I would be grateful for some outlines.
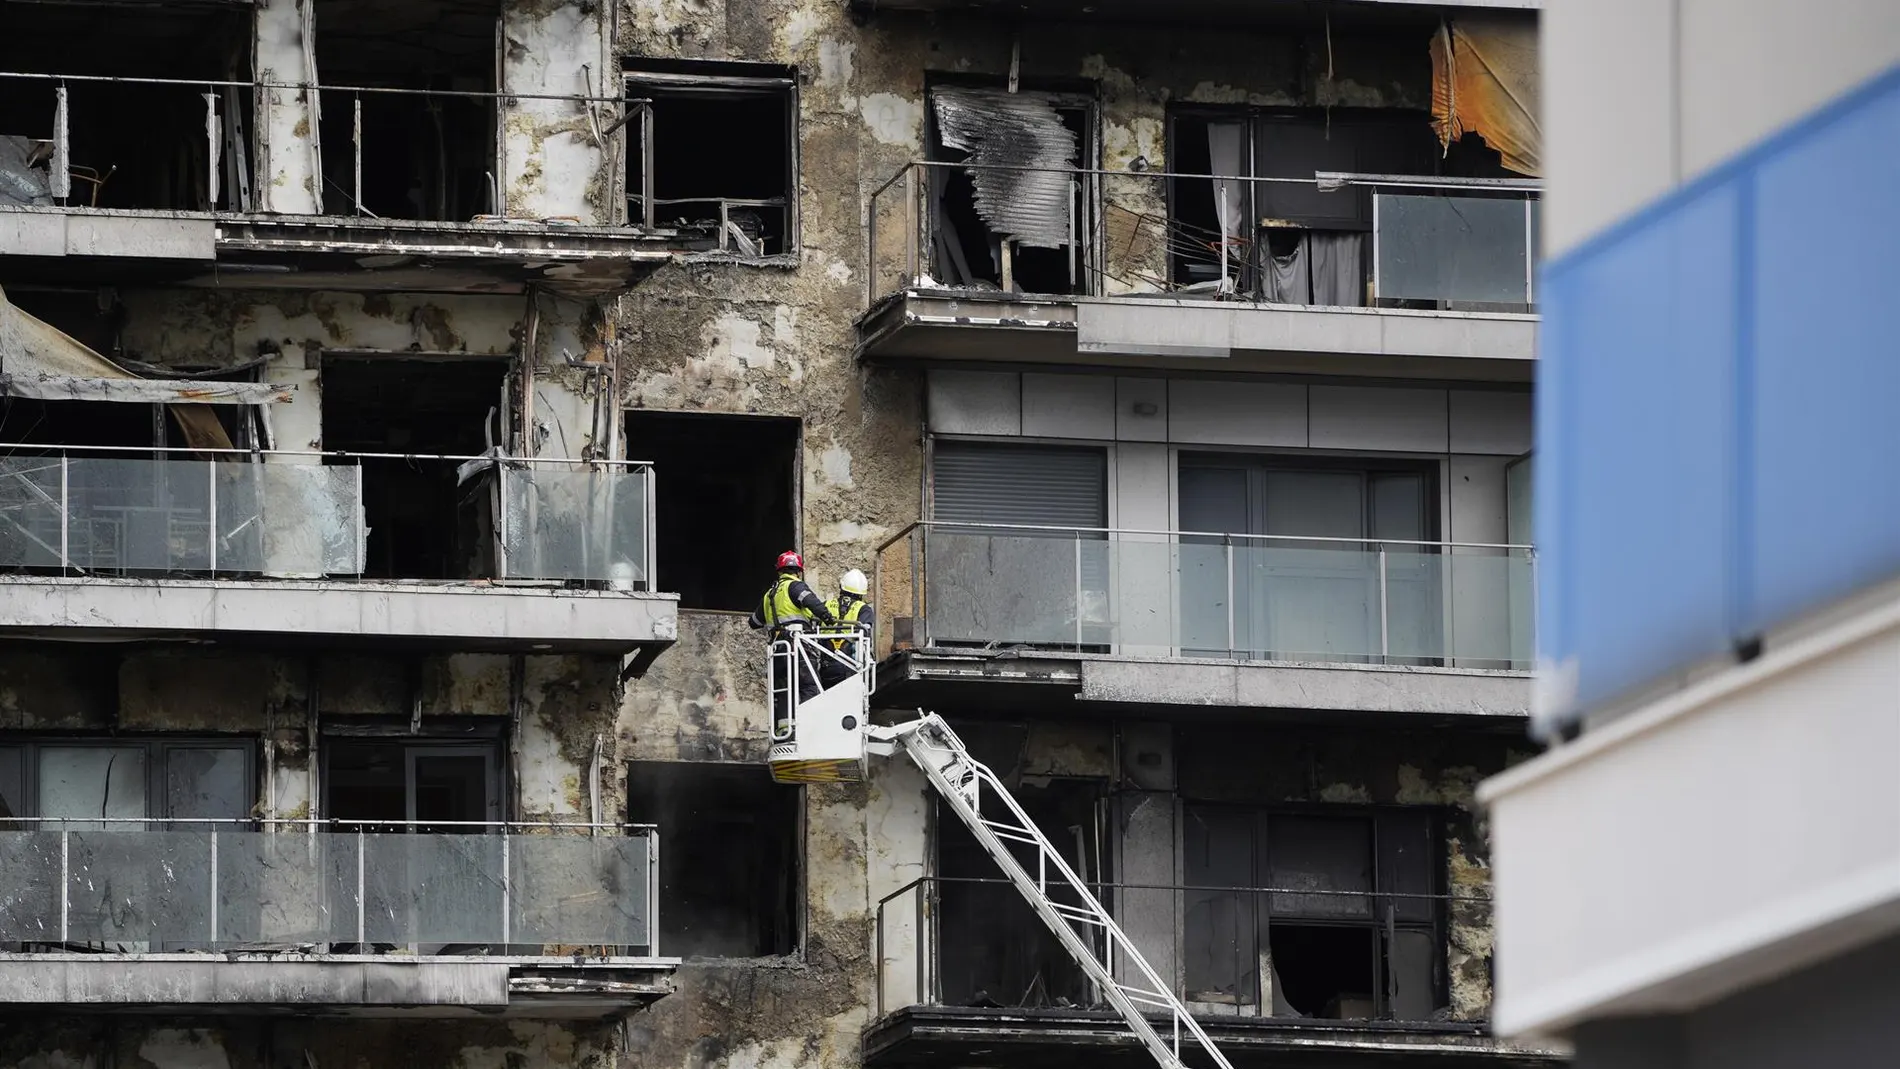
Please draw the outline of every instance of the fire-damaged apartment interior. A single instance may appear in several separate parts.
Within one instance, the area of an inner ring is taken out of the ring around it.
[[[1012,3],[951,0],[0,0],[0,1065],[40,1069],[975,1067],[1155,1065],[1143,1035],[1189,1024],[1177,1065],[1542,1069],[1568,1053],[1492,1036],[1488,849],[1474,784],[1530,755],[1531,427],[1540,179],[1536,2]],[[846,694],[845,760],[792,766],[768,682],[769,634],[748,626],[788,549],[823,599],[861,570],[876,623]],[[924,710],[940,717],[1045,844],[996,846],[900,737]],[[1013,882],[1011,859],[1074,876],[1057,905]],[[1149,990],[1145,1027],[1118,1000]]]

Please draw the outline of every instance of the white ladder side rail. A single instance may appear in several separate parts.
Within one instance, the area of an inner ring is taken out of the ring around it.
[[[924,714],[919,720],[891,727],[869,729],[873,741],[902,745],[1048,927],[1164,1069],[1183,1069],[1180,1052],[1183,1030],[1218,1069],[1233,1068],[1128,937],[991,771],[973,758],[952,730],[936,714]],[[1104,931],[1109,950],[1106,963],[1081,939],[1070,922],[1089,924]],[[1036,847],[1038,874],[1034,879],[1004,844],[1004,838]],[[1005,805],[1014,824],[988,820],[981,813],[982,786]],[[1172,1017],[1170,1041],[1164,1041],[1139,1007],[1143,1005],[1168,1011]],[[1111,967],[1118,953],[1148,987],[1135,987],[1116,980]],[[1083,903],[1078,907],[1051,901],[1046,890],[1051,881],[1066,888]]]

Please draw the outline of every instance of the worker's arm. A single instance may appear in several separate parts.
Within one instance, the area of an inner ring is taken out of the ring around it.
[[[875,633],[876,615],[874,608],[866,603],[858,613],[857,622],[861,631],[867,635]]]
[[[823,600],[804,582],[798,581],[791,584],[789,594],[794,603],[809,612],[813,617],[826,624],[835,623],[835,618]]]
[[[753,611],[748,619],[749,627],[755,630],[764,629],[766,625],[763,616],[763,605]]]

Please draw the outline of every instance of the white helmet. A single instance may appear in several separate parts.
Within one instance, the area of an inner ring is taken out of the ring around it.
[[[867,578],[861,570],[855,568],[845,572],[840,581],[840,587],[843,592],[849,593],[862,597],[866,596],[868,592]]]

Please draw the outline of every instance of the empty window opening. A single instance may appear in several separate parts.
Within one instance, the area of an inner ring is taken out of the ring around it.
[[[341,821],[392,821],[388,830],[401,830],[392,822],[414,822],[417,832],[472,833],[485,830],[469,824],[501,820],[498,743],[490,742],[452,742],[441,740],[330,739],[325,747],[324,812],[329,819]]]
[[[627,189],[630,221],[637,225],[677,230],[688,249],[727,249],[745,255],[775,255],[794,251],[796,97],[792,70],[767,65],[673,63],[627,73]]]
[[[628,768],[628,818],[631,823],[656,825],[663,845],[660,864],[660,944],[667,955],[686,957],[752,957],[790,954],[796,949],[798,905],[801,886],[799,841],[802,794],[799,788],[774,783],[754,766],[676,762],[632,762]]]
[[[1184,901],[1183,964],[1187,1001],[1204,1006],[1234,1006],[1247,1013],[1334,1019],[1371,1018],[1425,1020],[1445,1003],[1440,983],[1442,900],[1437,898],[1442,857],[1437,812],[1402,808],[1348,811],[1332,808],[1280,813],[1230,806],[1188,805],[1183,814]]]
[[[927,226],[927,260],[934,278],[956,287],[1028,293],[1063,294],[1095,292],[1091,277],[1096,268],[1088,250],[1094,247],[1093,183],[1074,169],[1093,165],[1093,102],[1081,95],[1032,92],[1007,93],[1003,89],[944,85],[931,88],[929,158],[934,162],[965,164],[960,167],[930,167],[926,173],[933,210]]]
[[[361,109],[362,210],[383,218],[462,221],[479,214],[499,214],[494,187],[497,111],[494,97],[447,94],[494,92],[496,65],[496,7],[492,0],[315,0],[316,63],[324,85],[434,91],[438,94],[330,91],[322,93],[321,131],[325,205],[331,215],[356,214],[356,110]]]
[[[940,804],[937,813],[937,871],[944,879],[937,887],[939,992],[942,1005],[982,1007],[1087,1007],[1093,1003],[1089,981],[1070,955],[1002,874],[995,862],[953,812]],[[1013,790],[1019,803],[1083,881],[1102,880],[1098,812],[1103,785],[1097,780],[1051,779],[1040,785],[1025,783]],[[1020,733],[1001,729],[967,734],[973,751],[985,749],[984,737],[1009,738],[1020,744]],[[1037,870],[1034,852],[1024,844],[1011,844],[1011,849],[1031,873]],[[1079,908],[1080,900],[1055,888],[1051,900]],[[991,767],[1005,768],[1016,763],[1013,755],[1006,762]]]
[[[92,3],[8,3],[0,6],[0,40],[7,44],[7,69],[15,72],[244,82],[250,78],[252,16],[249,4],[127,4],[104,8]],[[69,150],[67,205],[120,209],[207,210],[231,203],[212,199],[205,86],[76,81],[64,82]],[[0,204],[59,204],[59,180],[53,174],[57,84],[50,80],[0,77],[0,200]],[[220,122],[248,126],[249,91],[215,89]]]
[[[796,546],[796,481],[800,425],[797,419],[633,411],[626,416],[627,456],[654,462],[657,474],[657,524],[658,590],[679,593],[682,608],[751,611],[770,582],[776,554]]]
[[[494,429],[510,364],[504,357],[410,358],[394,354],[373,356],[325,355],[322,370],[322,439],[327,449],[357,452],[471,456],[481,454],[495,438]],[[494,545],[488,533],[489,482],[477,479],[458,485],[455,460],[361,459],[365,518],[369,527],[365,576],[372,578],[457,579],[493,574]]]

